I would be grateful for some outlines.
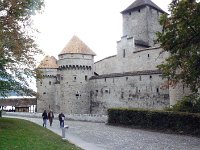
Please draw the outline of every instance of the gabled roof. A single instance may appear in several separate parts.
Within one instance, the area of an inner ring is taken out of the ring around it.
[[[76,36],[73,36],[72,38],[64,48],[59,55],[66,54],[83,54],[92,55],[96,55],[89,47]]]
[[[164,11],[154,3],[150,0],[138,0],[134,1],[132,4],[120,13],[125,14],[126,13],[142,7],[149,6],[161,12],[161,13],[165,13],[165,11]]]
[[[57,59],[55,57],[51,56],[52,57],[48,56],[45,56],[45,57],[41,62],[38,67],[39,68],[44,69],[48,68],[55,69],[53,68],[58,68],[57,61]]]

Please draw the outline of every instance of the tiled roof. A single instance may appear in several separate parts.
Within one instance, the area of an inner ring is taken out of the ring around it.
[[[83,54],[96,55],[89,47],[76,36],[73,36],[72,38],[64,48],[59,55],[71,53],[72,54]]]
[[[130,72],[119,73],[105,74],[97,76],[92,76],[90,79],[90,80],[95,79],[110,78],[117,77],[130,76],[145,75],[160,74],[161,74],[163,73],[159,70],[146,70],[142,71],[138,71]]]
[[[37,103],[37,102],[36,98],[15,98],[13,99],[10,98],[6,99],[0,99],[0,106],[25,106],[36,105]]]
[[[52,57],[48,56],[45,56],[45,57],[41,62],[38,67],[39,68],[58,68],[57,61],[55,57],[51,56]]]
[[[131,5],[121,12],[122,14],[126,13],[130,11],[132,11],[138,8],[146,6],[149,6],[163,13],[165,13],[163,10],[150,0],[137,0],[135,1],[131,4]]]

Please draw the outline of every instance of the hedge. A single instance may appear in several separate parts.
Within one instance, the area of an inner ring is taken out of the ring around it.
[[[163,111],[153,110],[133,109],[115,108],[111,108],[113,109],[108,109],[108,124],[113,125],[121,125],[133,127],[141,127],[139,128],[167,131],[171,131],[184,134],[187,134],[200,136],[200,114],[189,113],[179,112]]]

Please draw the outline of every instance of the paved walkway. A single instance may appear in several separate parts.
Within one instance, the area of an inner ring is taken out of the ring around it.
[[[86,150],[200,150],[200,138],[193,137],[189,136],[176,135],[172,134],[167,134],[155,132],[146,131],[138,129],[132,129],[120,127],[110,126],[103,123],[79,122],[81,121],[65,121],[65,124],[69,125],[69,129],[66,130],[66,139],[72,143]],[[58,120],[54,120],[52,128],[49,125],[46,127],[62,137],[62,132],[59,126]],[[42,119],[37,118],[33,118],[17,117],[18,118],[29,120],[42,126]],[[9,117],[14,117],[13,115]]]

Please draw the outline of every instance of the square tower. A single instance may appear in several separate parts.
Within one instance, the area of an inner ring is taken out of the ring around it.
[[[163,10],[150,0],[136,0],[136,1],[131,4],[131,5],[121,12],[123,17],[123,36],[133,37],[135,40],[147,46],[154,46],[156,38],[156,32],[161,31],[162,29],[161,25],[159,23],[159,19],[161,14],[165,13]]]

